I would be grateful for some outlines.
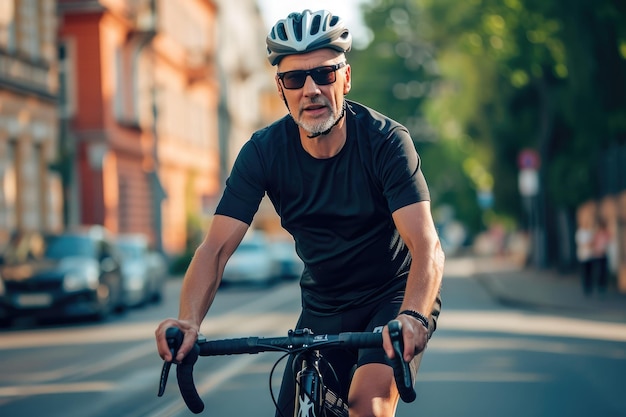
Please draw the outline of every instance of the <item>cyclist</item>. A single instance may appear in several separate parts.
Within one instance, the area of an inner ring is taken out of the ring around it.
[[[267,127],[256,132],[242,148],[233,167],[207,235],[196,251],[183,281],[178,319],[165,319],[156,330],[158,350],[163,360],[172,360],[164,335],[166,327],[176,326],[184,332],[184,341],[175,360],[180,361],[195,342],[201,324],[216,294],[225,264],[242,239],[253,219],[262,198],[266,192],[280,217],[283,227],[294,236],[298,253],[306,266],[300,280],[302,309],[296,328],[308,328],[319,334],[353,331],[383,331],[384,349],[324,352],[339,380],[337,389],[348,399],[351,416],[393,416],[398,402],[392,369],[386,362],[385,354],[394,355],[385,324],[394,319],[400,320],[403,330],[404,356],[415,374],[428,340],[434,331],[441,304],[440,294],[444,257],[430,211],[430,196],[421,168],[421,162],[407,129],[384,115],[343,97],[351,90],[351,69],[344,54],[351,49],[351,35],[342,19],[325,10],[314,12],[303,10],[277,22],[266,38],[268,61],[278,69],[275,79],[278,92],[290,113]],[[294,386],[292,368],[288,363],[280,394],[278,415],[293,416]]]

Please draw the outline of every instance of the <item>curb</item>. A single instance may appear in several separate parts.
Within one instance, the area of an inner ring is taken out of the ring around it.
[[[585,297],[578,285],[578,280],[568,276],[557,278],[541,271],[523,270],[514,271],[476,273],[474,277],[486,290],[490,296],[500,304],[504,306],[543,312],[558,313],[581,318],[615,322],[626,323],[626,296],[611,290],[604,294],[594,294],[589,297]]]

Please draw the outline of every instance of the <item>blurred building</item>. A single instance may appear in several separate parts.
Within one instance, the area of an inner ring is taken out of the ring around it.
[[[208,0],[58,0],[59,20],[59,63],[61,70],[61,143],[69,163],[75,163],[64,178],[70,206],[66,213],[68,223],[89,223],[102,224],[116,233],[146,233],[157,247],[171,254],[179,253],[185,248],[190,224],[201,213],[203,201],[212,199],[219,190],[219,165],[218,112],[219,90],[216,62],[217,9],[215,2]]]
[[[227,175],[241,146],[248,140],[253,132],[271,121],[276,116],[273,105],[280,104],[280,111],[284,114],[282,102],[273,99],[277,97],[272,68],[267,61],[265,39],[267,32],[256,0],[240,0],[236,3],[228,0],[215,0],[219,7],[218,24],[218,57],[220,78],[221,114],[224,122],[221,129],[224,148],[224,170],[223,174]]]
[[[218,7],[218,65],[220,77],[220,137],[222,156],[220,183],[222,188],[237,155],[244,143],[251,137],[252,133],[285,115],[287,111],[278,94],[274,76],[276,69],[267,62],[265,39],[269,31],[264,22],[256,0],[239,0],[235,2],[227,0],[216,0]],[[280,228],[280,221],[269,201],[265,197],[255,218],[255,227],[270,229]],[[207,207],[211,214],[214,207]]]
[[[10,234],[16,230],[54,230],[62,228],[62,196],[60,176],[54,169],[57,158],[58,140],[56,31],[57,27],[56,4],[55,0],[2,0],[0,4],[0,249],[6,243]]]
[[[23,230],[52,231],[79,224],[102,224],[115,233],[145,233],[155,247],[172,256],[182,253],[202,233],[214,210],[239,149],[255,131],[287,113],[276,91],[274,71],[265,58],[267,28],[255,0],[10,0],[0,0],[0,250],[12,232]],[[254,226],[278,230],[281,225],[272,207],[264,199]]]

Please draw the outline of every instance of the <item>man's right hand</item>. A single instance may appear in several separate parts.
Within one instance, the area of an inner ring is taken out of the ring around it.
[[[159,356],[165,361],[170,362],[180,363],[191,349],[197,340],[199,332],[199,326],[188,321],[169,318],[163,321],[159,324],[155,332],[157,348]],[[171,327],[175,327],[180,329],[185,337],[178,351],[176,358],[173,359],[166,338],[166,330]]]

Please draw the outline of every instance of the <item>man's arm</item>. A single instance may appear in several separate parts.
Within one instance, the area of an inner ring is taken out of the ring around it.
[[[216,215],[204,240],[197,249],[185,274],[181,291],[178,319],[167,319],[160,323],[155,333],[159,355],[166,361],[172,361],[165,337],[165,332],[168,327],[179,327],[185,336],[175,361],[181,361],[196,341],[201,323],[214,299],[219,286],[226,263],[243,238],[248,228],[247,224],[239,220],[226,216]]]
[[[392,215],[397,228],[403,240],[408,247],[412,257],[412,262],[407,281],[404,300],[399,311],[413,310],[429,318],[439,292],[442,280],[445,257],[435,228],[430,209],[430,202],[424,201],[406,206],[395,211]],[[425,349],[429,334],[428,330],[416,319],[407,315],[400,315],[397,319],[402,322],[405,351],[404,356],[405,361],[411,360],[414,355]],[[389,356],[393,357],[393,350],[387,334],[384,339],[384,348]]]

